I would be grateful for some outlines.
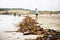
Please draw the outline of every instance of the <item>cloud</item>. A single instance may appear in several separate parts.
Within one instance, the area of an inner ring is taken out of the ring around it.
[[[60,0],[0,0],[0,8],[22,8],[35,10],[33,9],[38,8],[38,10],[60,10]]]

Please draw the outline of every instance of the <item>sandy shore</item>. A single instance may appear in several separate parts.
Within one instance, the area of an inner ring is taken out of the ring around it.
[[[60,30],[60,15],[56,15],[52,14],[54,15],[51,15],[47,14],[49,15],[43,14],[45,15],[40,15],[38,16],[38,20],[37,20],[41,26],[42,27],[46,29],[49,29]],[[31,15],[31,17],[35,18],[35,15]]]
[[[4,16],[0,15],[0,40],[22,40],[29,39],[33,39],[37,37],[36,35],[28,35],[24,36],[23,33],[10,32],[7,33],[7,32],[4,31],[13,31],[17,30],[17,27],[18,23],[22,21],[25,15],[20,16],[22,17],[15,16],[17,17],[12,16],[2,15]],[[45,29],[49,29],[60,30],[60,15],[39,15],[37,22],[39,22],[39,25]],[[33,18],[35,18],[35,15],[28,15],[31,16]]]

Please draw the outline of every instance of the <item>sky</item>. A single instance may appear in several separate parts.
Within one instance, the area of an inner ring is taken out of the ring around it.
[[[34,10],[36,8],[39,10],[45,11],[46,10],[51,10],[56,11],[54,10],[60,11],[60,0],[0,0],[0,8],[21,8]]]

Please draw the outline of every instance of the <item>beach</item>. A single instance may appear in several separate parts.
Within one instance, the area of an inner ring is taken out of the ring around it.
[[[0,40],[21,40],[30,39],[34,39],[39,35],[23,35],[23,33],[17,32],[5,32],[8,31],[16,31],[18,28],[18,26],[17,26],[19,23],[20,22],[24,19],[26,15],[22,15],[19,17],[20,16],[7,15],[0,15]],[[38,20],[37,21],[42,28],[47,29],[51,29],[60,31],[60,15],[53,15],[55,14],[51,15],[49,15],[43,14],[45,15],[40,15],[38,16]],[[35,15],[34,14],[32,15],[28,15],[30,16],[34,19],[35,19]]]

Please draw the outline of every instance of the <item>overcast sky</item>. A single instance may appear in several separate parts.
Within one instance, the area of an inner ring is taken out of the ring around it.
[[[47,10],[60,10],[60,0],[0,0],[0,8],[22,8],[34,10],[36,8],[38,8],[38,10],[44,10],[42,11]]]

